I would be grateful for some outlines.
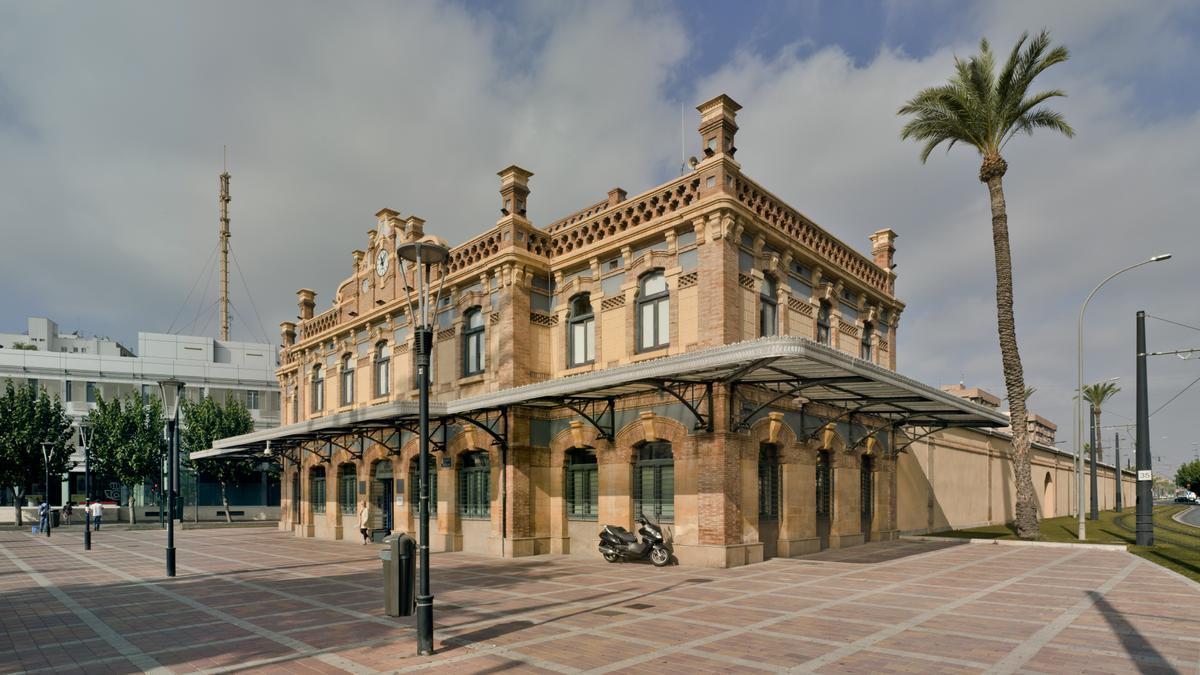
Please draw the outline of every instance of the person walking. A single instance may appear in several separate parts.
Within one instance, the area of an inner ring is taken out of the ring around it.
[[[369,542],[369,530],[370,518],[368,502],[364,500],[360,503],[358,515],[358,521],[359,529],[363,539],[362,544],[366,546]]]
[[[73,510],[73,504],[71,501],[67,501],[64,505],[62,511],[62,515],[64,519],[65,525],[70,526],[71,524],[71,518]]]
[[[97,531],[100,529],[101,521],[103,513],[103,506],[97,501],[92,501],[88,507],[91,513],[93,524],[93,529]]]

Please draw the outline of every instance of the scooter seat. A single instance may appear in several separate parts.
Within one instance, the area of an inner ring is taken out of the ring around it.
[[[622,527],[608,525],[604,527],[608,534],[621,541],[628,543],[635,543],[637,539],[636,535],[627,531]]]

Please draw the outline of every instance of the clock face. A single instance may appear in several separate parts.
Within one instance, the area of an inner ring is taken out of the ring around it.
[[[381,247],[376,256],[376,271],[378,276],[385,276],[388,271],[390,262],[390,257],[387,249],[382,249]]]

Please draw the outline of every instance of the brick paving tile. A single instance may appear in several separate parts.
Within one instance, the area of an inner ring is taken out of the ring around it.
[[[1076,652],[1047,646],[1040,651],[1022,667],[1025,671],[1052,674],[1071,672],[1106,673],[1117,675],[1125,675],[1136,672],[1142,675],[1177,675],[1180,671],[1166,663],[1151,663],[1135,660],[1127,656],[1090,654],[1083,658]]]
[[[1134,656],[1160,657],[1193,663],[1200,659],[1200,642],[1165,636],[1147,636],[1131,632],[1114,633],[1110,631],[1084,630],[1068,627],[1056,636],[1049,646],[1058,647],[1069,647],[1086,650],[1100,650],[1121,652]],[[1195,631],[1191,637],[1200,637],[1200,631]]]
[[[925,653],[953,655],[957,659],[986,663],[993,663],[1004,657],[1015,647],[1014,643],[981,638],[947,634],[915,629],[911,629],[876,643],[876,647],[916,653]]]
[[[710,637],[725,632],[727,628],[683,621],[674,620],[664,617],[658,617],[601,629],[608,634],[624,635],[665,645],[676,645],[702,638]]]
[[[582,669],[598,668],[624,659],[641,655],[651,652],[652,648],[629,642],[615,644],[610,640],[595,635],[579,634],[564,638],[511,648],[511,652],[562,665]]]
[[[840,659],[817,669],[817,673],[847,673],[928,674],[953,674],[982,673],[984,669],[943,662],[937,662],[916,658],[907,659],[893,655],[875,652],[863,651]]]
[[[917,628],[931,631],[972,633],[985,637],[1016,640],[1026,640],[1035,634],[1043,626],[1033,622],[1007,620],[993,617],[991,618],[964,614],[957,612],[949,612],[935,617],[918,625]]]
[[[989,595],[988,599],[970,602],[960,606],[957,611],[966,614],[985,616],[1007,619],[1036,621],[1040,624],[1048,623],[1063,613],[1065,608],[1057,607],[1045,607],[998,602]]]
[[[869,624],[838,620],[821,617],[796,617],[773,623],[766,629],[772,632],[788,634],[823,640],[848,643],[876,633],[880,630],[881,626],[877,624]]]
[[[764,666],[760,669],[746,664],[739,664],[735,667],[728,662],[716,660],[692,654],[672,654],[667,656],[653,658],[640,664],[612,671],[613,673],[634,674],[639,674],[643,675],[647,672],[718,674],[722,675],[732,672],[769,672],[775,669],[769,666]]]
[[[488,675],[504,672],[525,673],[554,673],[559,671],[543,668],[499,655],[483,655],[432,668],[429,672],[437,672]]]
[[[898,623],[912,618],[918,614],[919,610],[858,603],[842,603],[822,610],[821,615],[826,617],[867,620],[884,623]]]
[[[780,637],[749,633],[743,633],[732,637],[702,644],[695,650],[734,657],[762,664],[785,667],[795,666],[832,651],[835,646],[797,640],[789,637]]]
[[[718,607],[692,608],[677,611],[670,616],[694,619],[710,623],[734,627],[738,627],[769,619],[779,618],[781,616],[778,612],[756,610],[727,605]]]

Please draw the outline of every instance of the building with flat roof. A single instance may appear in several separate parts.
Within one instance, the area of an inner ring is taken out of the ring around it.
[[[54,321],[44,318],[29,318],[26,334],[0,333],[0,384],[9,379],[17,385],[29,384],[62,401],[67,413],[77,422],[88,415],[98,397],[109,399],[135,394],[145,398],[158,395],[158,381],[174,376],[186,382],[185,396],[194,402],[207,395],[222,401],[235,398],[247,406],[258,430],[276,426],[280,423],[276,349],[270,344],[215,340],[209,337],[139,332],[137,353],[111,339],[61,333]],[[77,465],[59,485],[51,484],[51,503],[58,506],[69,500],[82,501],[83,491],[84,453],[78,450],[73,458]],[[129,489],[119,485],[103,486],[97,496],[124,503],[129,501]],[[134,506],[147,507],[144,491],[134,491]],[[45,490],[34,485],[31,494],[39,494]],[[4,500],[12,498],[5,489]],[[263,505],[270,503],[264,495]]]

